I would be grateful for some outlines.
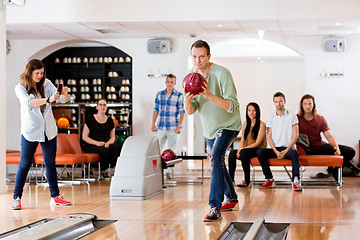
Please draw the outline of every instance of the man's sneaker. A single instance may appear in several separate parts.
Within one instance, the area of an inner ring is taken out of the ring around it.
[[[235,211],[239,210],[239,205],[237,200],[235,201],[231,200],[229,201],[228,201],[224,204],[222,206],[220,210],[223,211]]]
[[[12,209],[15,210],[21,210],[21,200],[18,196],[16,199],[15,198],[12,205]]]
[[[292,189],[295,191],[302,191],[302,188],[299,182],[294,182],[292,185]]]
[[[204,222],[209,222],[219,220],[221,219],[221,213],[219,208],[213,207],[212,207],[207,215],[206,216],[205,215]]]
[[[54,204],[64,206],[71,205],[71,202],[68,201],[64,199],[62,195],[60,195],[56,197],[51,199],[52,203],[56,203]]]
[[[272,188],[276,187],[275,181],[273,180],[268,179],[264,184],[259,187],[259,188],[263,189]]]
[[[251,183],[247,182],[245,180],[243,181],[239,184],[235,185],[238,187],[245,188],[249,186],[250,184]]]

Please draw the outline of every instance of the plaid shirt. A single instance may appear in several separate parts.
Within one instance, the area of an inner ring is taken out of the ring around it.
[[[180,92],[174,89],[170,96],[167,96],[166,90],[159,91],[156,96],[155,100],[155,104],[154,111],[159,112],[158,129],[163,130],[174,130],[178,125],[180,120],[178,115],[185,112],[183,106],[183,94]]]

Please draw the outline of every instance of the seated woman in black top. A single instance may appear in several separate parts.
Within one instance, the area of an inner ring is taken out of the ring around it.
[[[100,165],[103,177],[105,178],[109,178],[109,173],[107,170],[109,167],[113,154],[119,156],[119,151],[117,147],[114,148],[113,144],[115,140],[115,132],[114,123],[112,119],[106,115],[107,109],[107,103],[105,99],[101,99],[97,101],[97,107],[96,105],[97,113],[95,114],[91,114],[86,120],[83,130],[82,134],[82,138],[86,143],[85,152],[90,153],[98,153],[100,156]]]

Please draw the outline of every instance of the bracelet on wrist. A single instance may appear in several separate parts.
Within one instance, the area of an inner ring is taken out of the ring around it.
[[[50,98],[46,98],[46,103],[50,104]]]

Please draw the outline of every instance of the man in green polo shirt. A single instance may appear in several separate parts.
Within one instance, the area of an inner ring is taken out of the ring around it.
[[[211,162],[212,167],[211,172],[211,183],[209,199],[210,212],[205,216],[204,221],[213,221],[221,219],[221,211],[225,211],[238,210],[238,202],[236,193],[231,179],[225,165],[225,154],[227,149],[238,134],[241,128],[241,122],[236,89],[230,72],[225,68],[209,61],[211,56],[209,44],[202,40],[197,40],[191,47],[191,54],[194,67],[189,71],[199,73],[207,80],[203,87],[203,92],[197,95],[193,95],[189,92],[185,92],[184,110],[190,115],[198,111],[202,122],[205,138],[206,136],[207,149]],[[224,193],[227,199],[226,203],[222,205],[224,198]]]

